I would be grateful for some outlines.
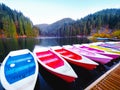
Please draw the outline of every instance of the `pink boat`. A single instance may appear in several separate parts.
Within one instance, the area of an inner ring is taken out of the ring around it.
[[[100,44],[97,46],[100,46],[110,48],[120,51],[120,46],[118,46],[113,44],[105,43],[104,44]]]
[[[73,45],[76,46],[84,50],[88,50],[88,51],[96,53],[110,57],[113,59],[119,58],[120,56],[119,54],[111,53],[106,51],[100,50],[93,48],[87,47],[89,46],[81,45]]]
[[[80,55],[71,51],[64,48],[60,46],[55,46],[50,48],[55,51],[57,53],[62,57],[68,61],[69,62],[75,65],[82,67],[86,69],[91,70],[95,69],[99,64],[93,61],[88,58],[87,58],[82,55]]]
[[[43,47],[35,46],[34,50],[33,52],[36,58],[39,63],[40,64],[47,70],[51,73],[59,77],[67,82],[72,83],[70,82],[76,81],[74,80],[78,77],[77,75],[72,68],[69,63],[56,53],[53,51],[47,48]]]
[[[113,59],[110,57],[99,54],[86,50],[83,49],[76,46],[65,45],[67,46],[62,46],[65,48],[69,50],[84,56],[94,61],[98,62],[102,64],[105,64],[111,61]]]

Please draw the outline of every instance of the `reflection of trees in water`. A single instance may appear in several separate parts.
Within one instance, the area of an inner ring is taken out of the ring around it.
[[[59,46],[66,45],[79,44],[84,43],[88,43],[89,41],[88,39],[84,38],[70,37],[72,38],[43,38],[39,39],[31,38],[26,38],[12,39],[14,38],[10,39],[0,39],[0,60],[1,60],[0,62],[4,59],[9,52],[14,50],[21,49],[30,49],[28,50],[33,51],[35,45],[46,46],[44,47],[49,46],[61,45]]]
[[[4,57],[5,57],[5,53],[3,41],[4,40],[0,39],[0,62],[2,62]]]
[[[90,41],[86,38],[83,38],[71,37],[68,38],[68,37],[64,38],[43,38],[39,39],[40,41],[39,45],[42,46],[50,46],[61,45],[59,46],[66,45],[79,44],[83,43],[87,43]]]
[[[69,45],[76,44],[89,43],[90,41],[86,38],[82,38],[72,37],[70,38],[58,38],[57,41],[59,44],[59,45],[63,46],[61,45]]]
[[[22,49],[28,49],[32,51],[33,51],[35,45],[39,43],[39,40],[32,38],[21,38],[17,39],[14,38],[10,39],[0,39],[0,59],[1,57],[0,62],[7,56],[7,54],[11,51]]]
[[[18,44],[17,39],[0,39],[0,50],[1,52],[0,57],[2,57],[0,60],[2,59],[3,60],[8,53],[13,50],[17,50],[18,48]]]
[[[77,40],[79,44],[86,43],[90,43],[91,41],[89,39],[85,38],[76,38],[79,40]]]
[[[52,46],[59,45],[58,41],[57,43],[57,38],[47,38],[43,39],[39,39],[42,41],[38,44],[41,46]]]
[[[30,49],[28,50],[33,51],[35,45],[39,43],[39,40],[34,38],[19,38],[18,40],[19,48],[22,49]]]

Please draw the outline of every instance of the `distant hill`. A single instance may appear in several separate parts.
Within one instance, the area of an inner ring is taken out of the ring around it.
[[[75,22],[73,19],[69,18],[66,18],[62,19],[58,21],[51,24],[44,24],[34,25],[37,26],[40,30],[42,35],[52,36],[56,36],[57,30],[63,26],[64,25],[69,24]]]
[[[88,15],[85,17],[75,21],[76,20],[69,19],[71,18],[66,18],[49,25],[39,25],[39,27],[42,33],[40,34],[44,35],[59,36],[70,36],[85,35],[91,35],[93,33],[103,32],[107,30],[109,31],[107,32],[111,32],[117,29],[120,29],[120,9],[105,9],[100,11],[99,11],[93,14]]]
[[[106,9],[99,11],[93,14],[88,15],[85,17],[78,20],[71,24],[67,25],[65,25],[58,30],[59,31],[60,31],[59,37],[60,36],[72,36],[83,35],[87,36],[85,35],[91,35],[93,33],[97,33],[102,32],[106,33],[107,29],[109,33],[109,31],[110,29],[110,32],[116,30],[120,30],[120,9]]]

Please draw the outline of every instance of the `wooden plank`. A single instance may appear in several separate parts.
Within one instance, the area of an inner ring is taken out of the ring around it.
[[[94,82],[86,88],[84,89],[87,90],[112,90],[110,89],[115,90],[116,90],[120,89],[120,63],[118,63],[118,64],[108,71]]]

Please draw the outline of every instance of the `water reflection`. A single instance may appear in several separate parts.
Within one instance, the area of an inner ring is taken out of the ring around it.
[[[34,48],[34,47],[38,42],[38,40],[36,40],[33,38],[25,38],[15,39],[11,38],[13,39],[0,39],[0,55],[1,59],[0,57],[0,62],[2,62],[6,55],[11,51],[21,49],[26,49],[26,48],[32,51]]]
[[[38,45],[46,47],[48,46],[52,46],[59,45],[58,41],[57,43],[57,38],[41,38],[43,39],[39,39],[39,44]]]
[[[66,45],[70,44],[68,45],[77,44],[86,43],[91,42],[86,38],[81,38],[74,37],[70,38],[38,38],[40,39],[32,38],[26,38],[12,39],[0,39],[0,58],[1,56],[0,61],[1,63],[2,61],[9,52],[14,50],[23,49],[30,49],[28,50],[33,51],[35,45],[46,46],[44,47],[50,46],[54,46],[58,45],[63,46],[61,45]]]
[[[45,47],[49,46],[53,46],[60,45],[60,46],[70,44],[68,45],[77,44],[86,43],[91,42],[86,38],[81,38],[74,37],[70,38],[38,38],[40,39],[32,38],[26,38],[12,39],[14,38],[10,39],[0,39],[0,62],[2,62],[2,61],[9,52],[14,50],[23,49],[28,49],[32,51],[33,51],[35,45],[45,46]]]
[[[52,46],[61,45],[59,46],[66,45],[79,44],[84,43],[88,43],[91,41],[86,38],[83,38],[71,37],[68,38],[68,37],[65,38],[39,38],[38,40],[40,41],[39,45],[42,46],[46,46],[44,47],[48,46]]]

